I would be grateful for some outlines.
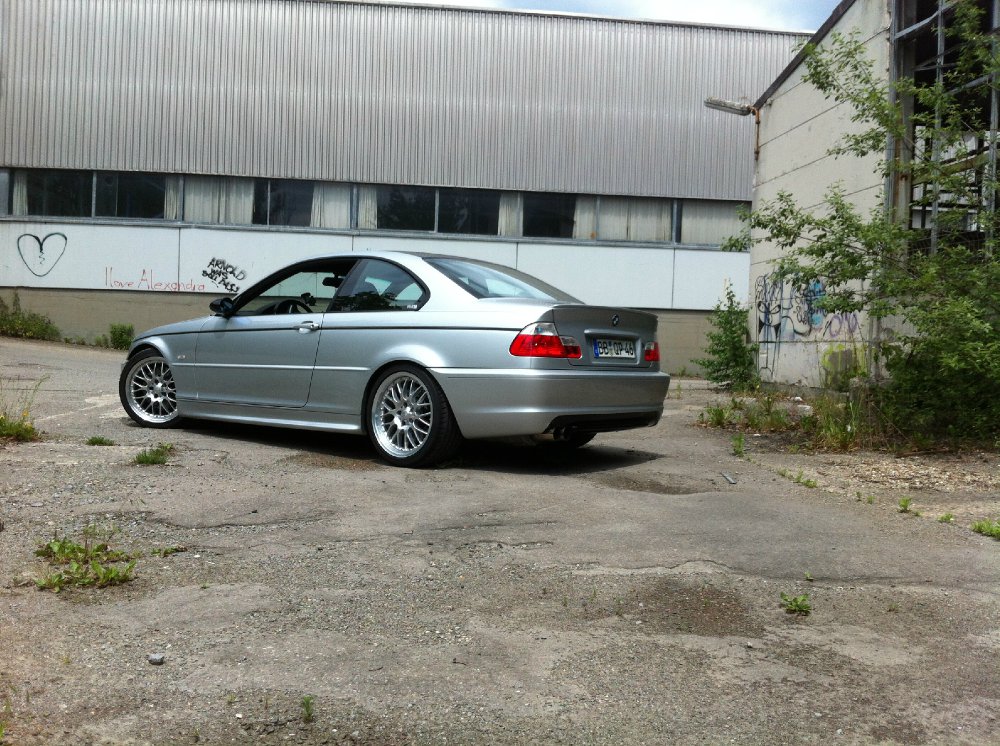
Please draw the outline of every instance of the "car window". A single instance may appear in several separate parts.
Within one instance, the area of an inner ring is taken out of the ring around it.
[[[274,315],[322,313],[326,312],[350,268],[351,264],[342,265],[330,265],[319,267],[313,267],[276,278],[271,282],[258,289],[252,289],[248,298],[242,298],[237,315],[243,316],[260,315]]]
[[[576,298],[547,284],[536,278],[513,269],[487,263],[455,258],[435,257],[426,259],[427,263],[433,266],[454,282],[477,298],[527,298],[552,301],[579,302]]]
[[[351,273],[335,297],[331,306],[331,311],[353,311],[416,310],[426,301],[428,294],[425,288],[408,272],[399,266],[383,260],[367,259],[360,263]]]

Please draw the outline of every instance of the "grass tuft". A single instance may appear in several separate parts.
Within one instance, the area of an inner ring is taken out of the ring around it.
[[[167,463],[169,456],[173,453],[175,446],[169,443],[162,443],[154,448],[141,450],[134,458],[134,463],[138,465],[163,465]]]

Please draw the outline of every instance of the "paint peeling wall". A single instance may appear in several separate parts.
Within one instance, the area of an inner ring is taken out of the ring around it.
[[[835,157],[829,153],[844,134],[859,129],[851,120],[851,108],[828,100],[801,79],[805,69],[799,67],[761,108],[761,147],[753,199],[755,207],[774,198],[782,191],[790,192],[801,207],[822,210],[823,197],[833,185],[839,185],[849,202],[865,211],[879,208],[884,190],[876,158]],[[751,249],[750,287],[752,336],[759,346],[758,365],[762,380],[780,383],[841,388],[854,371],[865,366],[865,347],[871,333],[865,314],[827,314],[816,306],[826,289],[821,281],[809,287],[796,287],[775,277],[773,263],[781,253],[775,246],[762,242]],[[831,31],[846,35],[856,28],[877,68],[888,80],[890,60],[888,0],[856,0]]]

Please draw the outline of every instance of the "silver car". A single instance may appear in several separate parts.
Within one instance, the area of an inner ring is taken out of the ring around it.
[[[670,378],[660,370],[655,315],[635,310],[589,306],[535,278],[506,267],[463,258],[392,252],[370,252],[308,259],[279,270],[233,298],[212,301],[212,316],[159,327],[140,334],[132,343],[119,381],[120,398],[129,416],[143,426],[169,427],[189,418],[366,434],[380,456],[391,464],[411,467],[432,465],[453,456],[463,439],[540,436],[569,448],[589,443],[595,433],[651,426],[659,421]]]

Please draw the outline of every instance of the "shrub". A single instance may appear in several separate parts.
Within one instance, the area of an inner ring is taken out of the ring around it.
[[[0,297],[0,335],[12,337],[55,341],[62,338],[58,328],[44,315],[29,311],[24,311],[21,307],[19,295],[15,291],[10,308]]]
[[[708,380],[738,391],[754,390],[759,383],[755,360],[757,345],[749,343],[748,322],[748,308],[737,301],[731,286],[727,286],[724,300],[716,305],[710,317],[710,322],[716,329],[708,333],[709,344],[705,350],[707,357],[692,361],[704,369]]]
[[[109,335],[109,346],[114,349],[119,350],[128,350],[134,337],[134,326],[131,324],[111,324]]]

